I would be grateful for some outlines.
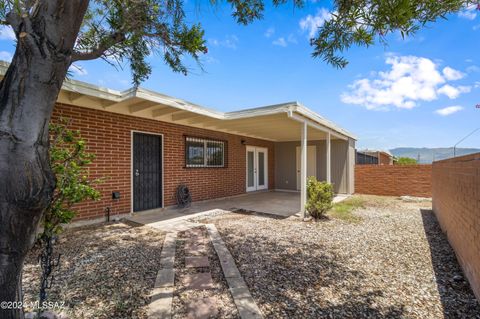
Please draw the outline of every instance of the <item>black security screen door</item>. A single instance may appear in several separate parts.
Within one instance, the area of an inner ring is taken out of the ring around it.
[[[133,133],[133,195],[134,200],[133,207],[134,211],[140,211],[158,208],[162,206],[162,140],[161,136],[141,133]]]

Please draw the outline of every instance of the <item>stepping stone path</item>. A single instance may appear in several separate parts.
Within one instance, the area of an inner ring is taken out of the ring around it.
[[[210,270],[210,263],[207,254],[206,243],[206,239],[201,229],[196,228],[186,232],[187,240],[185,247],[185,268],[197,268],[205,271],[187,275],[183,278],[186,289],[197,290],[211,289],[214,288],[212,277]],[[190,301],[187,305],[187,318],[196,319],[205,319],[217,316],[219,311],[218,311],[216,299],[213,297],[206,297],[202,298],[196,298]]]
[[[192,292],[192,297],[186,300],[184,304],[187,319],[201,319],[216,318],[220,315],[219,306],[222,302],[222,295],[212,296],[218,288],[212,278],[212,269],[217,279],[218,270],[212,266],[208,256],[207,243],[211,242],[215,251],[218,256],[223,275],[228,285],[228,289],[241,319],[250,319],[263,318],[261,312],[253,299],[247,286],[236,266],[233,258],[214,225],[207,223],[205,232],[200,228],[192,228],[185,230],[184,260],[186,273],[177,278],[177,285],[182,285],[187,292]],[[179,269],[175,270],[177,231],[167,233],[163,245],[159,271],[158,271],[148,310],[148,319],[172,319],[172,309],[175,287],[175,275],[179,276]],[[213,290],[203,295],[204,291]],[[177,268],[179,263],[177,259]]]

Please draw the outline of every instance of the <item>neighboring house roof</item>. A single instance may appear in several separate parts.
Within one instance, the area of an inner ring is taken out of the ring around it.
[[[379,150],[369,149],[366,149],[362,150],[357,150],[357,152],[367,154],[372,156],[376,156],[378,152],[386,155],[390,157],[394,157],[393,156],[388,150]]]
[[[348,139],[357,139],[354,135],[309,109],[298,102],[291,102],[230,112],[220,112],[180,99],[142,88],[133,88],[123,91],[114,90],[75,80],[66,79],[58,98],[58,102],[133,116],[160,120],[179,124],[265,139],[273,141],[287,141],[300,139],[300,129],[299,120],[306,120],[310,125],[308,135],[309,140],[326,138],[327,131],[333,138]],[[9,64],[0,60],[0,75],[4,76]]]

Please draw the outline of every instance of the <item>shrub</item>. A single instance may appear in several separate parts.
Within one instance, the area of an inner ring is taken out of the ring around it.
[[[332,206],[332,202],[334,197],[333,188],[332,184],[326,182],[322,182],[318,181],[315,177],[309,177],[307,183],[307,198],[306,209],[309,214],[316,220],[322,218],[325,214]]]
[[[73,205],[87,199],[98,200],[102,194],[95,187],[101,180],[92,180],[88,178],[88,165],[92,163],[95,156],[87,150],[85,140],[81,138],[79,131],[68,130],[69,120],[61,119],[59,124],[50,124],[49,129],[50,137],[49,158],[51,167],[56,179],[56,183],[53,197],[44,214],[41,225],[43,230],[39,235],[38,241],[41,246],[41,253],[39,257],[41,270],[39,302],[40,306],[47,298],[47,289],[51,288],[54,279],[53,272],[59,265],[60,255],[54,256],[54,247],[57,237],[63,230],[64,225],[70,223],[76,214]],[[43,308],[39,306],[37,317],[41,315]]]
[[[413,158],[405,157],[400,157],[394,161],[394,164],[399,165],[413,165],[417,164],[417,160]]]

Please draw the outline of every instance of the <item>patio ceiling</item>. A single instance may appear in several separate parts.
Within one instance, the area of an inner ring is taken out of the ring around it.
[[[57,102],[115,113],[167,122],[229,133],[273,141],[296,141],[300,139],[301,121],[309,121],[308,134],[308,140],[317,140],[326,139],[327,133],[331,133],[331,138],[356,139],[353,135],[308,109],[299,103],[293,102],[226,113],[217,111],[200,106],[190,102],[140,88],[133,88],[122,92],[100,87],[83,82],[72,80],[65,80]],[[0,61],[0,75],[5,74],[8,64]]]

